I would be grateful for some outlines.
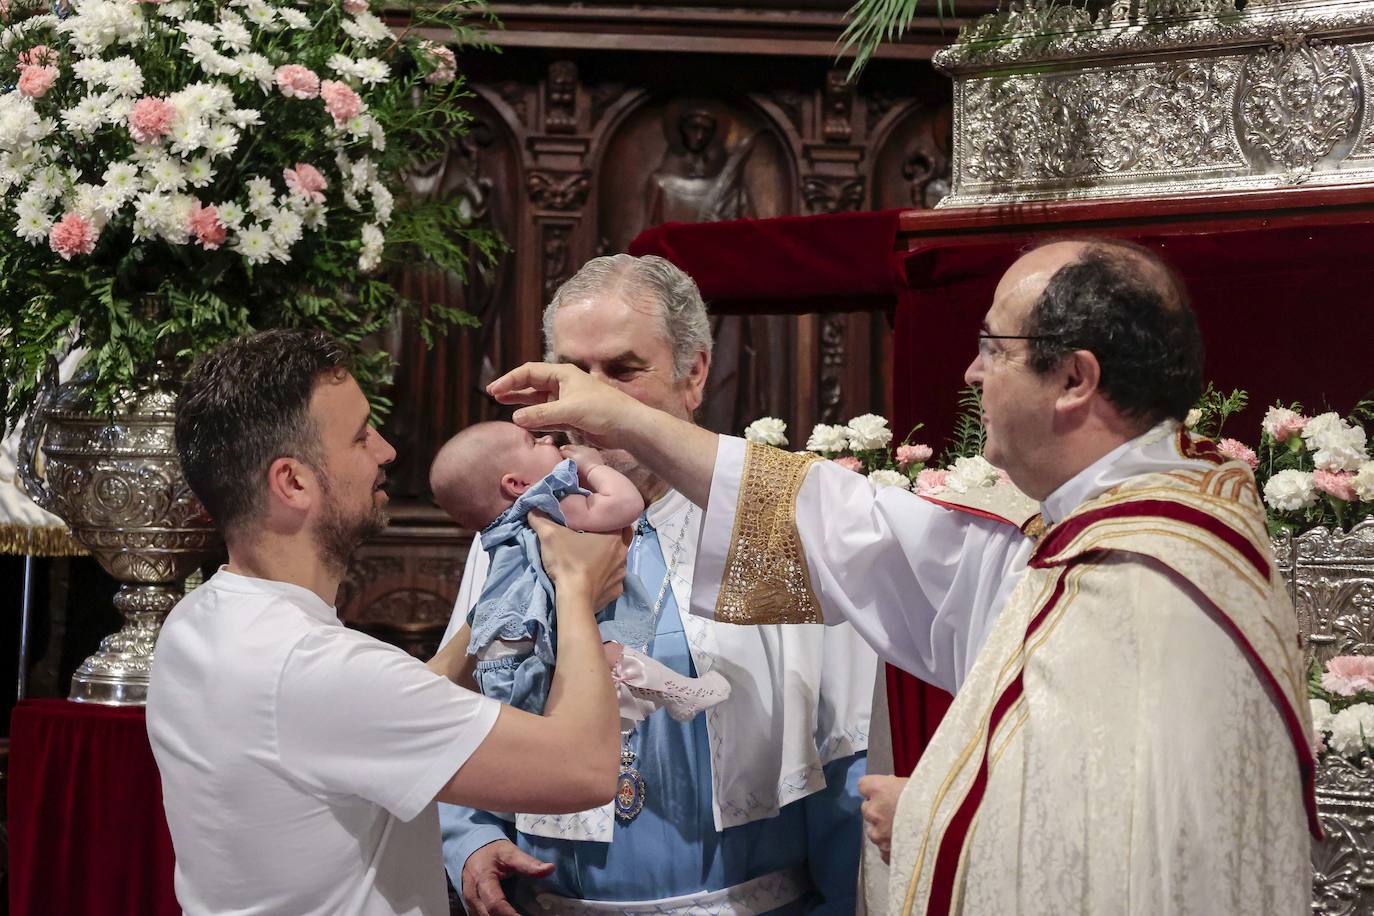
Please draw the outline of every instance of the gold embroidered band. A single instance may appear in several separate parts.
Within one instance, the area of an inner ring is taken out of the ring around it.
[[[812,591],[809,570],[796,527],[795,502],[811,463],[822,459],[808,453],[792,453],[751,442],[747,444],[731,542],[715,610],[716,621],[738,624],[822,623],[821,609]]]

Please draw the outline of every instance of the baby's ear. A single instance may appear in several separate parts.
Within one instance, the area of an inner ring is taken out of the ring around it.
[[[507,473],[501,479],[501,490],[504,497],[514,500],[524,493],[529,488],[529,484],[512,474]]]

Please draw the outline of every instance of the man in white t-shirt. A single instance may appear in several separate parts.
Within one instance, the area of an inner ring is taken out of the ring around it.
[[[435,802],[560,813],[605,803],[613,795],[618,757],[617,708],[593,613],[619,592],[625,564],[625,539],[614,535],[579,535],[537,519],[545,568],[556,582],[560,657],[543,718],[500,704],[453,683],[461,671],[462,654],[443,651],[427,664],[341,624],[332,605],[352,548],[385,525],[384,469],[396,453],[372,426],[369,403],[349,372],[347,349],[323,333],[278,329],[229,341],[191,370],[177,405],[176,439],[185,476],[224,534],[230,562],[177,605],[161,629],[146,717],[177,861],[174,887],[187,914],[447,914],[447,903]]]

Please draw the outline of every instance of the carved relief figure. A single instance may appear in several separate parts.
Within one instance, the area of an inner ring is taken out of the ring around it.
[[[660,167],[650,176],[647,206],[647,226],[669,221],[712,221],[753,216],[754,210],[744,179],[744,168],[754,148],[758,133],[752,131],[728,148],[716,116],[703,108],[693,108],[682,114],[675,126],[664,120],[669,142]]]

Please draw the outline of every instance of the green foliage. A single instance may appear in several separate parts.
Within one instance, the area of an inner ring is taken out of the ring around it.
[[[854,48],[855,56],[848,75],[850,81],[856,79],[881,43],[901,39],[916,12],[920,0],[856,0],[847,13],[848,24],[840,36],[842,54]],[[935,0],[936,12],[942,23],[946,13],[954,15],[954,0]]]
[[[390,69],[386,79],[374,82],[348,78],[378,130],[335,129],[320,99],[297,100],[255,80],[213,76],[193,61],[166,22],[166,7],[145,4],[135,8],[153,24],[139,41],[112,45],[97,54],[105,61],[131,56],[144,77],[138,96],[168,97],[196,82],[229,86],[235,108],[259,112],[261,123],[245,127],[233,154],[213,160],[214,178],[202,186],[185,185],[181,193],[202,202],[243,202],[249,178],[266,178],[282,202],[289,198],[283,170],[303,162],[315,165],[329,178],[318,224],[307,223],[287,257],[252,260],[231,241],[213,249],[138,229],[134,204],[125,205],[103,224],[93,251],[62,260],[44,238],[26,239],[17,234],[17,203],[37,172],[12,169],[9,153],[0,157],[0,428],[12,425],[32,406],[47,360],[74,347],[85,348],[97,405],[106,408],[145,379],[156,361],[177,379],[195,357],[231,336],[272,327],[318,327],[354,347],[358,380],[380,411],[389,406],[381,393],[395,371],[392,355],[375,347],[375,336],[404,315],[427,344],[456,327],[475,325],[477,319],[454,307],[414,300],[398,287],[401,267],[411,276],[431,271],[465,280],[470,270],[492,264],[506,246],[491,230],[473,225],[461,201],[414,198],[405,194],[406,178],[443,155],[470,123],[463,77],[429,80],[441,64],[417,31],[451,48],[488,47],[481,31],[496,24],[480,1],[385,3],[389,19],[406,25],[391,38],[367,47],[343,30],[349,15],[338,0],[299,7],[311,20],[310,28],[270,30],[248,24],[252,40],[245,52],[308,66],[324,78],[346,79],[330,68],[333,56],[379,59]],[[123,119],[114,119],[81,137],[63,127],[62,112],[77,104],[90,89],[72,74],[80,53],[68,37],[45,24],[44,9],[32,0],[15,0],[0,48],[0,72],[15,73],[19,52],[41,41],[58,50],[62,78],[31,106],[59,126],[36,148],[59,167],[55,216],[73,208],[82,185],[98,185],[111,163],[144,162]],[[191,0],[186,19],[214,23],[229,7],[213,0]],[[366,169],[365,194],[349,187],[350,166]],[[367,258],[367,232],[381,226],[380,251]],[[0,106],[21,100],[12,86],[0,93]]]
[[[941,467],[951,467],[956,459],[972,457],[981,455],[986,441],[986,432],[982,420],[983,413],[981,398],[981,389],[975,386],[969,386],[961,390],[958,403],[959,410],[947,449],[941,456],[936,466]]]
[[[1248,394],[1238,388],[1225,395],[1210,382],[1194,408],[1200,412],[1200,417],[1192,427],[1194,433],[1208,439],[1216,440],[1221,438],[1221,434],[1227,419],[1247,406],[1248,402]]]

